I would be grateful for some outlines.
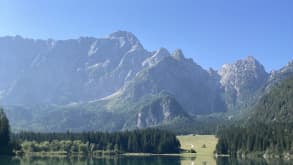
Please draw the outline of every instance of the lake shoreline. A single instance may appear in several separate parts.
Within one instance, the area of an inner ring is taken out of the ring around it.
[[[11,156],[15,156],[24,157],[28,156],[29,157],[102,157],[106,156],[111,157],[119,156],[138,157],[157,156],[179,157],[189,157],[191,158],[196,157],[197,154],[193,153],[181,152],[183,153],[168,153],[164,154],[146,153],[124,153],[120,152],[120,153],[109,151],[97,151],[94,153],[88,153],[90,154],[81,153],[75,152],[77,153],[71,153],[69,154],[65,152],[22,152],[18,152],[14,155],[9,155]]]

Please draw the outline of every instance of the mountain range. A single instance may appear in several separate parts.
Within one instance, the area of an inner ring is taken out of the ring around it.
[[[170,52],[164,48],[153,51],[146,50],[134,34],[124,31],[117,31],[103,38],[83,37],[78,39],[62,40],[43,40],[29,39],[18,36],[12,37],[0,37],[0,104],[4,107],[14,130],[61,131],[69,130],[74,131],[86,131],[90,130],[113,131],[167,125],[179,120],[194,120],[199,116],[208,116],[212,114],[235,115],[239,114],[243,111],[247,111],[277,84],[283,80],[293,75],[293,62],[276,71],[266,72],[262,64],[252,56],[239,60],[232,64],[225,64],[218,70],[211,69],[206,70],[189,58],[186,58],[180,49]]]

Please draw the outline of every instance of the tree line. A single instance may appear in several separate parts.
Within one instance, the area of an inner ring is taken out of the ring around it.
[[[61,133],[45,133],[23,132],[17,133],[12,135],[12,139],[20,143],[29,142],[33,142],[36,144],[43,144],[52,145],[53,143],[56,145],[63,145],[65,142],[68,145],[72,145],[78,143],[81,145],[85,145],[92,150],[113,150],[121,152],[153,153],[159,154],[162,153],[178,153],[180,150],[180,144],[178,140],[174,134],[169,132],[157,129],[147,129],[143,130],[139,130],[120,132],[113,133],[95,132],[91,132],[75,133],[71,132]]]
[[[28,132],[10,133],[10,129],[9,122],[3,110],[0,107],[0,155],[7,154],[11,154],[13,150],[18,150],[34,152],[45,152],[49,151],[74,152],[102,150],[122,152],[149,153],[161,154],[162,153],[178,153],[180,150],[180,143],[176,137],[176,135],[170,132],[158,129],[149,129],[128,131],[111,133],[101,132],[90,132],[76,133],[72,132],[60,133],[44,133]]]
[[[15,146],[15,144],[10,142],[10,127],[9,122],[3,109],[0,106],[0,155],[5,154],[12,154],[12,151]]]
[[[240,154],[253,153],[258,153],[262,155],[264,154],[273,155],[281,155],[286,152],[289,153],[293,151],[293,130],[292,123],[274,123],[270,124],[258,123],[254,123],[247,126],[230,126],[226,128],[222,128],[218,131],[217,136],[219,139],[218,143],[216,147],[217,154],[227,154],[236,156]]]

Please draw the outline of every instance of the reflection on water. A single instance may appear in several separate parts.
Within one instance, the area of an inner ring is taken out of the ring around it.
[[[44,158],[40,157],[24,157],[20,158],[16,157],[0,157],[0,165],[47,165],[45,164],[52,165],[105,165],[181,165],[180,161],[181,159],[177,157],[119,157],[96,158],[74,157],[71,158],[57,157]]]
[[[267,160],[259,158],[260,159],[252,159],[248,160],[244,159],[238,159],[224,158],[221,158],[217,159],[217,165],[293,165],[293,162],[288,160],[277,159],[273,159]]]
[[[241,160],[226,158],[220,158],[216,160],[210,159],[191,158],[169,157],[155,156],[153,157],[114,157],[108,158],[110,157],[104,158],[84,158],[80,157],[72,158],[56,157],[52,158],[30,157],[21,157],[23,158],[15,157],[0,157],[0,165],[289,165],[293,164],[293,162],[281,160],[270,160],[270,161],[262,159],[248,160]]]

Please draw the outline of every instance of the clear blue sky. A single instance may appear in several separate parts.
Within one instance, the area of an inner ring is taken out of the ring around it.
[[[266,70],[277,69],[286,64],[288,61],[293,59],[293,0],[24,0],[0,0],[0,36],[9,35],[19,35],[31,38],[48,38],[61,39],[76,38],[80,36],[85,36],[102,37],[107,35],[112,32],[119,30],[125,30],[133,32],[140,40],[146,49],[150,50],[154,50],[160,47],[165,47],[172,51],[177,48],[181,48],[187,57],[192,57],[196,63],[200,64],[205,68],[211,67],[218,69],[222,64],[234,62],[236,60],[251,55],[255,57],[264,64]]]

